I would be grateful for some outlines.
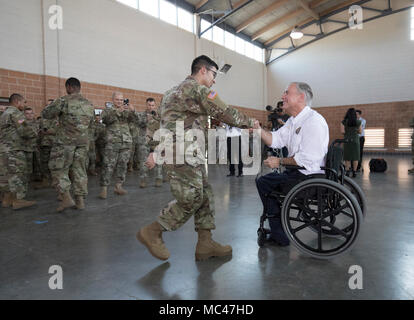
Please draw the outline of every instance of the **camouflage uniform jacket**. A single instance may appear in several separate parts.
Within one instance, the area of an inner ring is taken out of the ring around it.
[[[36,137],[37,133],[34,127],[29,124],[25,118],[24,114],[14,106],[9,106],[3,113],[0,117],[0,152],[19,151],[25,151],[27,148],[28,139],[32,139]]]
[[[129,110],[125,111],[118,110],[114,108],[109,108],[104,110],[101,116],[102,118],[102,122],[106,125],[105,144],[111,144],[130,145],[132,142],[132,137],[130,132],[129,123],[134,121],[135,117],[135,112]]]
[[[193,78],[189,76],[182,83],[166,92],[163,97],[159,110],[161,117],[161,128],[166,129],[173,133],[173,150],[176,151],[176,121],[183,121],[185,134],[192,129],[198,129],[203,131],[206,145],[208,141],[207,136],[208,120],[208,116],[226,123],[231,126],[246,128],[253,127],[254,119],[249,118],[237,110],[229,106],[219,98],[218,93],[200,84]],[[153,151],[159,142],[155,141],[151,138],[149,141],[150,150]],[[190,141],[184,143],[184,152],[186,152],[187,148],[195,142]],[[197,152],[197,156],[201,161],[205,161],[205,155]],[[200,141],[196,140],[200,148],[207,150],[206,146],[202,146]]]
[[[96,137],[96,144],[100,146],[104,146],[105,144],[105,136],[106,128],[105,124],[98,122],[100,123],[96,123],[95,121],[96,131],[95,129]]]
[[[49,147],[53,146],[58,125],[59,125],[57,120],[55,119],[50,120],[48,119],[41,119],[40,122],[40,146],[49,146]]]
[[[151,112],[147,112],[147,117],[148,121],[146,129],[146,143],[149,145],[151,142],[155,132],[159,129],[160,129],[160,121],[161,119],[159,113],[158,113],[154,111],[153,113]]]
[[[88,146],[89,142],[89,126],[94,122],[94,108],[91,103],[80,94],[76,94],[68,95],[57,99],[48,106],[42,111],[42,118],[49,119],[55,119],[57,116],[59,120],[59,125],[57,129],[55,140],[55,144],[59,145],[78,146]]]
[[[39,127],[39,121],[35,120],[26,120],[29,125],[33,127],[33,129],[36,133],[36,136],[32,138],[28,139],[27,138],[26,144],[27,148],[23,151],[31,152],[35,152],[33,151],[37,150],[38,141],[39,135],[38,137]]]

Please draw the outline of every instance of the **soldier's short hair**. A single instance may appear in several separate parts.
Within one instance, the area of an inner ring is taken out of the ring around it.
[[[207,56],[206,55],[202,55],[193,60],[191,67],[191,73],[193,76],[197,74],[203,66],[207,68],[215,67],[218,71],[218,65],[211,59]]]
[[[24,111],[32,111],[34,110],[30,107],[26,107],[25,106]]]
[[[24,99],[22,95],[15,93],[13,93],[9,98],[9,102],[10,104],[14,104]]]
[[[81,85],[80,81],[76,78],[70,77],[72,78],[67,79],[66,83],[65,84],[66,87],[70,87],[74,89],[80,90],[81,89]]]
[[[150,97],[146,99],[146,103],[151,102],[155,102],[155,99],[151,97]]]

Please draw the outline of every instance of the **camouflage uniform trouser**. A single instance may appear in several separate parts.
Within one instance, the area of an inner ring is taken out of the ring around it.
[[[11,193],[15,193],[17,199],[24,199],[27,193],[29,180],[32,169],[29,165],[30,158],[33,154],[32,152],[18,151],[11,151],[2,155],[6,157],[2,160],[6,165],[7,171],[7,175],[8,187]]]
[[[214,198],[211,186],[208,182],[205,166],[201,165],[194,167],[185,164],[183,165],[165,165],[166,171],[170,180],[170,184],[171,192],[175,199],[169,203],[166,207],[161,210],[158,221],[166,230],[171,231],[175,230],[182,226],[191,216],[194,216],[195,229],[215,229],[215,221]]]
[[[86,196],[88,193],[87,187],[88,179],[86,171],[86,162],[88,150],[88,146],[77,146],[55,145],[52,149],[50,154],[49,167],[52,176],[53,184],[59,193],[63,193],[70,191],[72,182],[73,185],[74,196]],[[69,178],[69,174],[72,177],[73,181]]]
[[[96,150],[97,160],[98,161],[97,163],[101,168],[103,165],[103,158],[105,145],[97,143],[95,146]]]
[[[95,142],[93,141],[91,141],[89,145],[88,153],[87,168],[89,170],[90,170],[94,171],[96,166],[96,153]]]
[[[412,144],[411,148],[412,152],[412,161],[414,166],[414,133],[411,138],[412,138]]]
[[[0,153],[0,192],[9,192],[8,180],[7,173],[7,162],[6,160],[7,158],[5,153]]]
[[[49,164],[50,156],[52,148],[51,146],[41,146],[40,149],[40,165],[41,173],[43,178],[48,180],[51,181],[51,173],[49,168]]]
[[[132,166],[135,168],[139,168],[139,143],[138,139],[133,139],[133,142],[131,146],[131,152],[129,162],[128,164],[131,164],[132,162]]]
[[[122,144],[124,145],[116,144],[108,144],[105,146],[104,153],[103,166],[101,176],[101,180],[100,182],[101,186],[108,186],[110,183],[112,175],[115,168],[116,182],[119,183],[124,183],[127,170],[127,165],[130,158],[131,148],[130,144]]]
[[[148,146],[145,142],[141,140],[138,146],[139,146],[139,177],[142,179],[147,178],[149,174],[149,170],[148,169],[145,165],[145,163],[148,157],[150,151]],[[162,165],[156,165],[154,169],[155,177],[157,179],[163,179],[163,169]]]

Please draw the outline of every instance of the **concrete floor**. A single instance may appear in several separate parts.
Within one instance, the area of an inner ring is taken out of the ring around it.
[[[365,172],[356,179],[366,193],[369,208],[358,243],[351,251],[331,260],[318,260],[304,256],[291,246],[283,248],[271,246],[259,249],[256,243],[256,232],[262,207],[254,184],[254,176],[226,178],[227,168],[223,166],[210,166],[210,181],[214,188],[217,228],[214,232],[214,239],[233,245],[233,257],[229,259],[213,259],[203,262],[194,262],[194,252],[197,239],[192,219],[178,231],[163,234],[171,256],[168,262],[157,261],[135,238],[135,234],[140,227],[152,222],[160,210],[171,198],[168,183],[161,188],[139,189],[136,174],[129,174],[126,185],[129,194],[123,197],[115,196],[111,191],[106,201],[98,199],[99,188],[96,176],[90,180],[90,193],[87,199],[87,207],[85,211],[68,210],[60,214],[55,212],[57,202],[52,189],[31,191],[30,197],[39,201],[36,208],[14,212],[8,209],[0,209],[0,299],[257,299],[414,299],[414,176],[406,174],[412,160],[407,156],[386,156],[389,170],[383,174],[369,174],[367,159],[364,164]],[[63,290],[49,290],[49,267],[53,265],[60,265],[63,270]],[[347,284],[351,276],[348,272],[351,265],[360,265],[363,271],[363,290],[351,290]]]

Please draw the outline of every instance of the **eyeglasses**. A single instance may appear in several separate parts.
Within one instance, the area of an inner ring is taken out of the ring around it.
[[[209,68],[206,68],[213,73],[214,80],[216,78],[217,74],[218,73],[214,70]]]

